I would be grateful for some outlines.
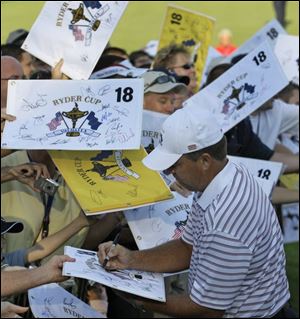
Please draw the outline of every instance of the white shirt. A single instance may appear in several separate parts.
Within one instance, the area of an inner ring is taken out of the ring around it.
[[[224,311],[224,317],[230,318],[245,317],[270,317],[280,310],[290,297],[285,268],[285,258],[282,235],[276,214],[268,198],[254,178],[245,167],[239,166],[229,161],[225,167],[211,182],[203,193],[196,193],[186,227],[182,239],[193,246],[189,276],[189,291],[191,299],[201,306]]]
[[[255,115],[251,115],[250,118],[253,130],[260,138],[264,144],[266,144],[269,148],[274,149],[276,141],[280,134],[284,133],[288,133],[291,135],[295,135],[299,137],[299,106],[292,104],[288,104],[280,100],[274,100],[272,108],[264,111],[262,111]]]

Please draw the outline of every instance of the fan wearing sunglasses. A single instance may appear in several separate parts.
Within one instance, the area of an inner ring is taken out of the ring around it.
[[[190,97],[196,92],[197,86],[197,81],[195,68],[193,62],[191,61],[191,57],[188,51],[182,46],[175,45],[171,45],[171,46],[163,48],[159,50],[156,56],[154,61],[153,68],[165,68],[176,73],[179,76],[188,76],[190,81],[188,87]]]
[[[176,95],[185,95],[187,91],[187,86],[181,83],[177,83],[175,77],[172,76],[160,71],[149,71],[144,73],[142,77],[144,80],[144,109],[165,114],[172,114],[176,109]]]

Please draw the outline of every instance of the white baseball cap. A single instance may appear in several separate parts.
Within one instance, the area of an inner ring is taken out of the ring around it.
[[[162,126],[160,142],[158,146],[146,157],[143,160],[143,164],[147,167],[153,170],[162,171],[169,168],[178,161],[183,154],[194,152],[218,143],[223,137],[223,133],[213,114],[206,109],[201,109],[201,105],[198,109],[186,107],[186,108],[180,109],[168,117]]]

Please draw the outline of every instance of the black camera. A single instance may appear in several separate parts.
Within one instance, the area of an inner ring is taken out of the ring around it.
[[[40,177],[39,178],[39,179],[35,181],[34,186],[36,188],[43,192],[44,192],[52,196],[54,195],[57,190],[59,186],[59,184],[55,181],[51,179]]]

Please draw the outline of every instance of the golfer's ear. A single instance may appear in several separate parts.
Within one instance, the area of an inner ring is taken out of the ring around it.
[[[212,158],[210,154],[206,153],[203,153],[199,158],[199,159],[201,162],[202,166],[204,170],[208,170],[211,166],[212,162]]]

